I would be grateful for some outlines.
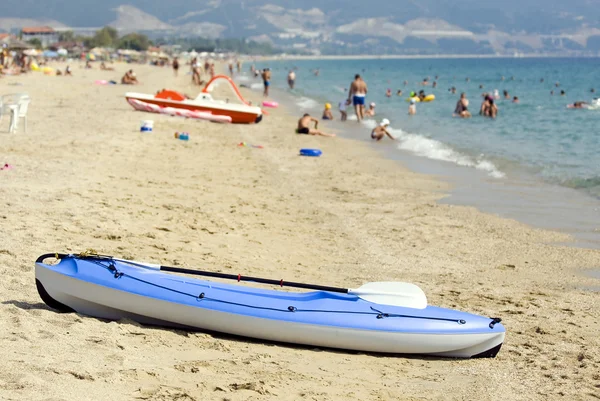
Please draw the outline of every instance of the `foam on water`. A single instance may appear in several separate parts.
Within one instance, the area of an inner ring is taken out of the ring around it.
[[[319,104],[316,100],[306,97],[301,97],[296,100],[296,105],[302,109],[307,110],[316,108]]]
[[[435,160],[439,160],[454,163],[460,166],[467,167],[471,167],[488,173],[488,175],[494,178],[502,178],[506,175],[499,170],[491,161],[485,159],[482,155],[476,158],[458,152],[442,142],[417,134],[407,133],[400,129],[389,128],[388,130],[396,139],[399,142],[398,149],[404,150],[420,156]]]

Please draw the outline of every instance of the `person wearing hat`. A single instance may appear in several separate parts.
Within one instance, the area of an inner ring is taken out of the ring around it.
[[[333,120],[334,118],[331,109],[331,104],[326,102],[322,117],[323,120]]]
[[[411,115],[415,115],[416,113],[416,98],[412,97],[410,98],[410,102],[408,110],[408,114]]]
[[[396,138],[391,135],[387,130],[387,128],[390,124],[390,121],[387,119],[383,119],[380,124],[373,129],[371,133],[371,137],[373,140],[380,141],[386,134],[390,139],[395,140]]]
[[[369,109],[365,112],[365,116],[369,116],[371,117],[375,116],[375,110],[376,104],[373,102],[371,102],[369,106]]]

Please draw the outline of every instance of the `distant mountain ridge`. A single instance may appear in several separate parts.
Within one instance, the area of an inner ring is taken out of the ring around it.
[[[247,37],[270,42],[285,48],[315,51],[359,53],[365,50],[380,52],[485,52],[599,51],[600,6],[589,0],[508,0],[487,4],[479,0],[338,0],[185,0],[129,0],[125,5],[122,0],[1,0],[0,5],[0,29],[13,29],[21,22],[36,20],[56,26],[62,24],[73,27],[99,27],[110,24],[123,30],[153,31],[167,35],[194,35],[218,37]]]

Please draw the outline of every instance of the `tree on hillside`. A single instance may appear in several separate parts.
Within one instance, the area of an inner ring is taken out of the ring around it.
[[[123,49],[130,49],[139,51],[143,51],[147,50],[151,43],[148,37],[145,35],[137,33],[131,33],[120,38],[118,42],[118,48]]]
[[[38,38],[34,38],[29,40],[28,39],[27,43],[32,45],[33,46],[37,49],[41,49],[42,48],[42,44],[40,40]]]
[[[100,30],[95,33],[93,40],[94,46],[101,47],[115,47],[119,39],[118,35],[118,31],[112,27],[106,26]]]
[[[75,41],[75,35],[73,31],[67,31],[59,33],[59,41],[62,42],[71,42]]]

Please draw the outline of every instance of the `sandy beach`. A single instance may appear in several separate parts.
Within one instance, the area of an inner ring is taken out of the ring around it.
[[[135,112],[122,97],[128,91],[151,93],[170,87],[194,96],[201,88],[192,87],[190,75],[174,76],[170,68],[115,64],[116,72],[85,69],[73,62],[74,77],[46,76],[39,73],[0,78],[0,94],[27,92],[31,97],[27,133],[7,134],[8,117],[0,125],[0,165],[11,164],[13,169],[0,172],[0,345],[4,355],[0,369],[0,400],[488,400],[600,399],[600,295],[588,289],[599,283],[584,271],[600,268],[600,251],[569,247],[566,234],[539,230],[469,208],[436,203],[449,191],[448,185],[432,176],[418,175],[383,157],[367,145],[342,138],[319,138],[294,135],[296,110],[272,109],[260,125],[223,125]],[[132,321],[108,322],[75,314],[60,314],[44,305],[35,288],[34,259],[46,252],[79,252],[90,248],[114,256],[185,267],[350,287],[373,281],[406,281],[416,283],[427,293],[429,304],[502,318],[507,331],[506,342],[496,359],[463,360],[377,355],[281,345],[231,337],[142,326]],[[117,80],[133,66],[142,84],[136,87],[93,85],[97,79]],[[321,158],[299,158],[297,149],[314,146],[324,151]],[[139,133],[140,120],[154,119],[154,133]],[[190,132],[189,143],[173,138],[175,131]],[[261,149],[237,146],[241,142],[265,146]],[[256,104],[260,94],[245,92]]]

